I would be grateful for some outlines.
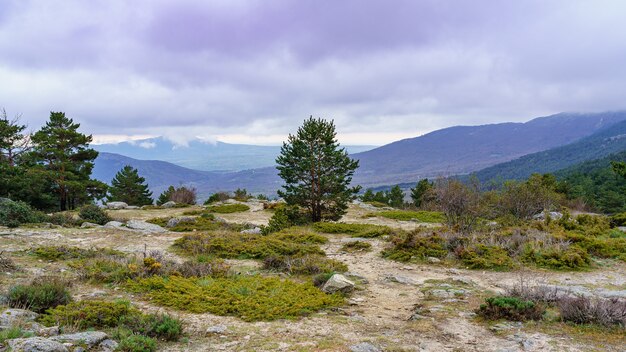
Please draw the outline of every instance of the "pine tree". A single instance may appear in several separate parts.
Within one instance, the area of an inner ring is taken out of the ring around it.
[[[388,200],[388,205],[395,208],[400,208],[403,206],[404,202],[404,193],[398,184],[397,186],[393,186],[389,192],[387,192],[386,197]]]
[[[374,201],[374,193],[371,188],[368,188],[363,194],[360,198],[361,198],[361,201],[366,202],[370,202]]]
[[[611,161],[611,167],[614,173],[624,178],[626,178],[626,162],[623,162]]]
[[[98,152],[89,148],[93,136],[83,134],[77,131],[81,124],[75,123],[62,112],[51,112],[49,122],[31,137],[34,147],[30,155],[31,160],[35,163],[37,168],[51,183],[58,206],[61,211],[74,208],[95,198],[100,198],[105,195],[106,185],[98,181],[90,179],[91,174]]]
[[[7,117],[6,111],[3,108],[0,112],[0,197],[4,197],[15,198],[15,191],[19,191],[18,184],[23,178],[23,171],[18,165],[18,157],[28,149],[28,139],[23,133],[27,126],[19,124],[19,116],[11,120]]]
[[[153,204],[152,194],[149,190],[148,185],[144,184],[145,178],[139,176],[138,170],[129,165],[126,165],[117,173],[111,183],[111,187],[108,189],[110,194],[108,198],[109,201],[121,201],[131,205],[141,206]]]
[[[284,181],[283,190],[278,191],[279,196],[283,197],[288,204],[302,207],[307,213],[310,220],[314,222],[327,219],[332,220],[337,220],[344,214],[350,201],[354,200],[360,187],[349,187],[353,175],[358,166],[358,161],[350,159],[344,148],[340,148],[336,138],[335,126],[333,121],[328,122],[322,119],[314,119],[311,115],[298,130],[296,135],[289,135],[288,139],[281,148],[281,153],[276,159],[279,175]]]
[[[422,179],[417,183],[415,187],[411,189],[411,197],[415,206],[418,207],[422,206],[425,202],[427,194],[433,187],[433,184],[427,179]]]
[[[171,195],[175,192],[175,190],[174,186],[169,186],[165,191],[161,193],[157,200],[157,205],[162,205],[170,201],[171,199],[170,200]]]

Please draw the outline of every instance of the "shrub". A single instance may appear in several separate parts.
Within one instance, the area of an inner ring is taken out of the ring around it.
[[[65,226],[75,226],[80,224],[80,221],[76,221],[73,216],[69,213],[63,212],[58,212],[51,215],[47,218],[48,222],[49,222],[56,225]]]
[[[104,210],[97,206],[92,204],[82,206],[79,211],[79,215],[83,220],[94,223],[98,224],[103,225],[112,220],[111,219]]]
[[[459,247],[457,250],[457,255],[465,265],[472,269],[510,270],[513,266],[513,261],[506,250],[498,246],[491,246],[482,244],[478,244],[467,247]]]
[[[3,251],[0,251],[0,271],[9,272],[19,271],[20,269],[19,268],[12,259],[6,256],[5,256]]]
[[[367,252],[372,250],[372,246],[369,242],[361,241],[352,241],[354,242],[349,242],[345,244],[341,247],[341,251],[348,252]]]
[[[296,274],[313,275],[328,272],[344,272],[348,270],[347,266],[344,263],[318,255],[307,255],[303,256],[273,256],[265,258],[263,263],[264,269],[274,270],[287,273],[292,275]]]
[[[428,211],[419,211],[397,210],[391,210],[387,211],[383,211],[376,213],[372,213],[373,216],[378,216],[390,219],[404,221],[416,221],[426,223],[441,223],[445,222],[445,218],[444,214],[440,212]]]
[[[56,325],[84,329],[122,329],[134,333],[169,341],[177,341],[183,333],[182,323],[177,319],[165,314],[144,314],[134,307],[127,301],[121,301],[83,300],[60,306],[50,310],[44,315],[39,318],[40,322],[49,326]]]
[[[554,246],[533,246],[529,244],[522,255],[522,260],[535,264],[540,267],[560,270],[567,269],[578,269],[588,267],[591,263],[591,259],[587,251],[577,246],[565,246],[565,248]]]
[[[482,304],[476,313],[486,319],[491,320],[503,319],[516,321],[537,320],[541,320],[545,311],[545,307],[532,301],[525,301],[515,297],[498,296],[494,297],[486,298],[486,304]]]
[[[33,211],[29,205],[20,201],[14,201],[4,198],[0,198],[0,225],[10,227],[17,227],[22,224],[39,222],[43,219],[40,213]]]
[[[309,223],[309,220],[305,212],[296,206],[281,206],[276,208],[274,213],[269,221],[268,226],[262,228],[263,234],[267,234],[275,232],[294,226],[303,225]]]
[[[325,254],[317,245],[295,243],[279,239],[271,235],[263,236],[249,234],[226,232],[215,232],[208,234],[188,234],[175,241],[174,246],[191,255],[208,254],[223,258],[256,259],[261,259],[272,256],[288,255],[293,256],[309,254]]]
[[[115,250],[106,248],[90,249],[86,249],[63,245],[61,246],[44,246],[35,248],[32,252],[36,257],[47,260],[53,261],[75,259],[79,259],[94,258],[100,256],[116,256],[123,257],[125,253]]]
[[[626,226],[626,212],[615,214],[614,215],[610,217],[610,224],[613,228],[614,227]]]
[[[323,244],[328,242],[328,238],[322,235],[310,232],[297,232],[299,228],[290,228],[271,235],[274,238],[283,241],[296,243],[303,244]]]
[[[204,203],[204,205],[209,205],[216,202],[222,202],[227,200],[231,198],[230,194],[226,192],[219,192],[212,194]]]
[[[398,231],[386,226],[363,224],[334,223],[328,222],[319,222],[314,224],[313,223],[313,228],[317,231],[325,233],[343,233],[352,235],[354,237],[360,237],[369,238],[385,236],[398,232]]]
[[[117,348],[116,351],[127,352],[152,352],[157,350],[156,341],[152,338],[140,335],[131,334],[131,335],[121,339]]]
[[[41,277],[34,280],[29,285],[18,285],[11,287],[7,295],[7,303],[10,307],[28,309],[38,313],[42,313],[51,308],[71,302],[72,298],[67,288],[71,286],[69,282],[55,277]]]
[[[564,298],[558,302],[558,307],[560,312],[560,316],[563,321],[570,322],[577,324],[597,324],[608,327],[615,325],[626,326],[626,300],[617,298],[603,299],[605,298],[595,298],[583,296]]]
[[[231,267],[222,260],[216,259],[212,259],[208,261],[200,262],[187,261],[176,266],[170,274],[178,273],[184,277],[194,277],[198,278],[211,276],[212,277],[225,277]]]
[[[429,257],[443,258],[447,255],[448,251],[446,248],[446,240],[437,234],[424,235],[417,230],[402,236],[398,236],[391,238],[393,247],[383,251],[382,255],[387,258],[404,262],[416,259],[423,260]]]
[[[242,204],[238,203],[234,203],[234,204],[215,205],[207,207],[207,211],[214,213],[219,213],[223,214],[239,212],[244,212],[250,210],[249,206]]]
[[[169,195],[169,200],[174,202],[178,204],[191,205],[196,204],[197,192],[195,188],[191,187],[186,187],[182,186],[174,189]]]
[[[376,201],[368,201],[370,202],[365,202],[365,203],[373,206],[377,208],[384,208],[390,206],[387,204],[382,202]]]
[[[210,313],[218,315],[231,315],[239,317],[245,321],[274,320],[284,318],[293,318],[311,313],[324,308],[340,305],[344,299],[337,295],[327,295],[309,283],[298,283],[273,277],[249,276],[237,276],[232,278],[202,279],[189,279],[177,277],[163,278],[157,276],[129,283],[127,287],[134,292],[142,293],[154,302],[161,305],[175,308],[195,313]]]
[[[103,257],[84,260],[80,260],[70,263],[70,266],[77,270],[81,279],[102,283],[119,283],[138,276],[140,275],[141,266],[129,259],[125,259],[113,257]]]

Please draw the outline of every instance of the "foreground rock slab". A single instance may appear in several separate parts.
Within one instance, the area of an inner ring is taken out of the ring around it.
[[[12,339],[7,341],[10,351],[15,352],[69,352],[65,346],[59,342],[49,339],[41,337],[32,337],[30,338],[26,338]]]

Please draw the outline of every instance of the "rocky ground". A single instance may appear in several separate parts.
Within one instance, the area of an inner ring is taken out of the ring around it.
[[[114,286],[78,283],[71,289],[76,299],[95,297],[128,299],[147,312],[166,311],[185,320],[188,337],[185,341],[161,345],[162,350],[175,351],[432,351],[626,351],[626,336],[622,333],[606,333],[600,330],[587,331],[556,322],[516,324],[508,322],[488,323],[476,318],[473,312],[486,297],[514,284],[523,276],[549,284],[562,286],[578,293],[626,297],[626,264],[614,261],[598,262],[592,271],[562,272],[531,270],[520,272],[475,271],[449,267],[439,264],[406,264],[383,259],[379,252],[387,245],[382,239],[365,239],[373,245],[373,252],[343,253],[340,248],[350,237],[342,235],[329,235],[330,242],[323,247],[329,257],[347,263],[350,273],[361,281],[345,306],[335,310],[317,313],[302,319],[247,323],[237,318],[165,310],[142,300]],[[106,247],[128,252],[142,252],[146,250],[160,250],[165,252],[182,233],[158,232],[99,227],[95,228],[36,228],[0,229],[0,250],[11,256],[24,271],[11,273],[0,273],[0,289],[4,291],[14,284],[42,274],[72,274],[63,262],[48,263],[26,254],[23,250],[42,245],[71,245],[85,248]],[[110,211],[111,216],[120,220],[142,220],[183,214],[188,209],[124,210]],[[377,218],[362,218],[372,210],[353,205],[343,221],[381,224],[409,230],[421,224]],[[266,224],[271,214],[254,206],[248,212],[219,215],[226,221],[259,225]],[[253,261],[230,261],[242,270],[253,270],[258,264]]]

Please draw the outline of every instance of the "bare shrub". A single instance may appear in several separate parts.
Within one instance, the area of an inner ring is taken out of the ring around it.
[[[4,251],[0,251],[0,270],[7,272],[10,272],[19,271],[19,268],[12,259],[4,255]]]
[[[433,189],[434,194],[434,198],[438,208],[443,212],[446,218],[447,225],[463,233],[470,233],[476,225],[481,214],[481,195],[477,181],[467,185],[457,180],[448,178],[442,178],[437,180]]]
[[[520,271],[517,282],[512,286],[508,287],[505,291],[506,296],[515,297],[525,300],[544,303],[548,304],[552,304],[558,301],[560,297],[563,297],[564,291],[555,286],[546,285],[544,279],[535,277],[524,271]]]
[[[606,299],[594,297],[580,296],[575,297],[565,297],[558,302],[558,306],[562,321],[571,322],[578,324],[598,324],[604,326],[610,326],[617,325],[626,326],[626,300],[618,298],[614,298]]]
[[[193,187],[186,187],[182,186],[177,188],[170,194],[169,198],[170,200],[180,204],[187,204],[192,205],[196,204],[197,190]]]

